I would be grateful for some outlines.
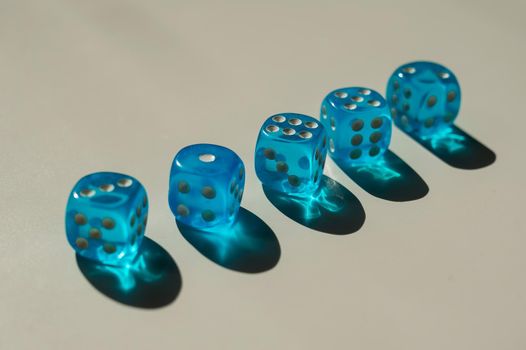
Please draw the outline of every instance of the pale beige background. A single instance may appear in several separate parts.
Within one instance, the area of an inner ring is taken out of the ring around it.
[[[34,1],[0,0],[0,349],[115,349],[119,348],[230,349],[526,349],[526,310],[524,194],[524,163],[526,31],[524,1],[325,1],[315,2],[285,1],[263,4],[147,0]],[[370,197],[329,161],[326,172],[351,190],[361,201],[368,216],[363,228],[351,236],[333,236],[306,229],[280,214],[264,197],[252,167],[255,136],[263,117],[286,110],[315,115],[324,93],[341,86],[364,85],[383,91],[390,72],[400,64],[413,59],[430,59],[444,63],[456,72],[463,87],[463,105],[458,124],[498,153],[496,164],[478,171],[462,171],[447,166],[400,132],[394,131],[392,149],[426,180],[431,190],[423,200],[398,204]],[[69,188],[85,173],[108,169],[133,174],[148,188],[151,204],[148,234],[171,254],[181,270],[183,287],[176,301],[162,309],[146,310],[122,305],[96,291],[78,270],[73,253],[65,239],[62,217]],[[181,146],[198,142],[220,143],[237,151],[246,163],[248,180],[243,205],[266,221],[274,230],[282,248],[281,260],[274,269],[257,275],[230,271],[207,260],[179,235],[167,205],[167,178],[172,157]]]

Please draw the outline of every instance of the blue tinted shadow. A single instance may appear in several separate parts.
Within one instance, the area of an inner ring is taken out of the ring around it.
[[[168,253],[160,246],[145,236],[138,254],[134,261],[127,266],[122,267],[105,265],[78,255],[76,257],[78,267],[87,280],[99,291],[110,298],[121,303],[131,306],[143,308],[158,308],[169,304],[175,300],[182,288],[182,278],[176,263]]]
[[[429,189],[424,180],[407,164],[395,154],[391,151],[387,150],[378,161],[373,164],[355,165],[351,165],[349,161],[346,163],[334,158],[335,163],[355,182],[366,191],[370,194],[379,198],[394,201],[409,201],[418,199],[423,197],[428,193]]]
[[[496,159],[496,154],[491,150],[461,129],[453,124],[450,128],[444,131],[439,134],[424,138],[412,133],[405,133],[440,159],[451,166],[462,169],[478,169],[492,164]]]
[[[323,175],[318,191],[310,197],[297,197],[273,190],[263,186],[264,193],[270,202],[279,210],[284,214],[293,220],[305,226],[315,230],[327,233],[341,235],[353,233],[360,229],[365,220],[365,212],[359,200],[347,189],[335,181]]]
[[[177,225],[184,238],[198,250],[199,252],[212,261],[228,269],[249,273],[256,273],[265,271],[273,268],[278,262],[280,258],[281,252],[280,246],[277,238],[271,228],[267,225],[257,216],[244,208],[240,208],[237,221],[232,226],[215,231],[203,231],[190,227],[176,220]]]

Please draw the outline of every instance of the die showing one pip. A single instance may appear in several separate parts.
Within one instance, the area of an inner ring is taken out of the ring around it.
[[[245,170],[243,162],[236,153],[229,149],[221,146],[209,144],[195,144],[181,149],[175,157],[172,165],[169,182],[169,205],[176,219],[180,222],[191,227],[203,230],[232,225],[236,220],[244,190],[245,176]]]
[[[130,262],[136,255],[144,236],[144,231],[147,223],[148,203],[146,191],[139,181],[129,175],[107,172],[99,172],[82,177],[73,188],[69,197],[66,209],[66,233],[68,241],[79,255],[110,265],[120,265]]]
[[[389,145],[392,131],[392,122],[388,106],[384,98],[377,92],[371,89],[360,87],[351,87],[335,90],[328,94],[322,102],[320,119],[326,130],[329,138],[329,153],[332,158],[352,164],[360,164],[374,162],[386,151]]]
[[[257,176],[266,187],[282,192],[297,194],[310,194],[318,188],[323,174],[323,169],[327,152],[327,137],[323,126],[315,119],[306,115],[291,113],[285,113],[269,117],[263,124],[260,130],[255,151],[255,168]]]
[[[390,77],[387,87],[387,98],[395,124],[403,130],[423,137],[438,133],[443,130],[447,130],[456,117],[460,107],[460,86],[454,74],[444,66],[430,62],[413,62],[400,66]]]

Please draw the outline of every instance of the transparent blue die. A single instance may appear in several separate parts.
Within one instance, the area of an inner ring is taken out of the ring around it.
[[[377,162],[389,147],[392,130],[392,121],[387,102],[379,93],[371,89],[362,87],[349,87],[331,91],[324,99],[322,103],[320,120],[325,127],[329,138],[329,155],[340,162],[351,165],[358,165]]]
[[[453,72],[439,64],[431,62],[411,62],[403,65],[396,69],[388,81],[386,97],[391,109],[392,116],[396,125],[404,131],[424,138],[449,130],[451,125],[457,116],[460,108],[461,93],[459,84]]]
[[[221,146],[209,144],[194,144],[180,150],[175,157],[171,169],[169,183],[169,205],[177,221],[194,228],[206,230],[230,226],[236,221],[243,195],[245,180],[245,167],[239,156],[231,150]]]
[[[323,126],[315,119],[306,115],[291,113],[284,113],[269,117],[263,124],[259,132],[255,153],[255,168],[257,176],[266,187],[276,191],[298,195],[308,195],[318,190],[323,173],[328,144],[328,140]]]
[[[149,206],[146,191],[139,181],[128,175],[109,172],[99,172],[82,177],[73,188],[71,192],[67,203],[65,223],[68,242],[79,255],[108,265],[123,265],[132,261],[136,255],[143,239],[146,226]]]

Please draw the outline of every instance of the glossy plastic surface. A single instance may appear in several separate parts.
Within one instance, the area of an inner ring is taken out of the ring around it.
[[[461,92],[459,84],[454,74],[447,68],[439,64],[431,62],[413,62],[402,65],[393,73],[388,82],[386,95],[395,124],[405,132],[412,133],[420,137],[426,137],[448,131],[458,114],[460,108]]]
[[[111,265],[121,265],[129,263],[136,255],[143,238],[147,221],[148,207],[148,201],[145,189],[135,178],[122,174],[107,172],[101,172],[88,175],[79,180],[72,190],[66,208],[66,232],[68,241],[78,254],[87,258]]]
[[[229,149],[221,146],[209,144],[195,144],[184,148],[178,152],[174,159],[171,170],[169,182],[169,205],[177,220],[182,223],[194,228],[203,229],[216,228],[224,225],[229,226],[236,221],[244,189],[245,177],[245,170],[243,162],[236,153]]]
[[[274,190],[281,192],[297,194],[309,194],[315,191],[319,186],[323,173],[328,144],[328,140],[323,126],[315,119],[306,115],[291,113],[284,113],[269,117],[263,124],[260,130],[255,151],[255,169],[258,177],[265,186]]]
[[[376,163],[389,146],[392,130],[392,122],[388,106],[384,98],[377,92],[371,89],[362,87],[350,87],[331,91],[322,102],[320,120],[325,127],[329,138],[329,155],[341,162],[352,164]]]

